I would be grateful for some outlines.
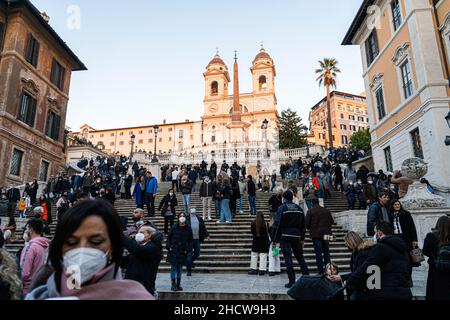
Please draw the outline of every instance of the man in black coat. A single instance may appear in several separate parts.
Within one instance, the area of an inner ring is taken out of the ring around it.
[[[312,208],[307,212],[305,224],[306,224],[306,229],[310,230],[310,236],[313,242],[314,250],[316,256],[316,260],[319,274],[323,274],[325,266],[331,261],[330,256],[329,248],[329,244],[328,240],[324,239],[325,236],[332,236],[332,226],[334,222],[332,215],[330,211],[320,206],[318,199],[312,199],[313,208]]]
[[[309,275],[309,271],[304,258],[303,253],[305,234],[305,218],[303,210],[297,205],[293,203],[293,193],[288,190],[283,195],[284,203],[278,210],[274,220],[271,237],[274,247],[279,243],[283,254],[289,279],[289,283],[284,286],[287,288],[291,288],[295,282],[295,272],[293,267],[292,254],[293,253],[300,265],[303,275]]]
[[[140,283],[154,296],[155,290],[155,283],[160,262],[163,258],[162,247],[162,242],[163,238],[162,234],[153,228],[148,226],[144,226],[140,228],[134,240],[123,235],[123,241],[124,247],[129,253],[129,255],[124,257],[122,265],[126,268],[125,279],[135,280]]]
[[[192,276],[192,269],[195,268],[194,262],[200,255],[200,247],[201,243],[203,243],[205,239],[210,239],[204,220],[196,214],[196,208],[191,208],[190,211],[190,215],[187,216],[188,225],[191,227],[193,236],[192,245],[192,250],[188,253],[187,262],[187,276]]]
[[[350,277],[346,282],[346,285],[351,288],[358,289],[365,287],[367,288],[367,298],[370,300],[412,300],[412,293],[410,287],[410,276],[409,272],[410,264],[408,255],[407,246],[401,238],[393,235],[394,231],[390,223],[384,221],[377,224],[376,231],[378,242],[376,246],[371,250],[366,260]],[[373,284],[372,288],[368,288],[368,284]],[[378,270],[373,268],[378,266]]]

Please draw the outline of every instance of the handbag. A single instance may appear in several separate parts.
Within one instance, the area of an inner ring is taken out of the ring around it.
[[[334,283],[327,279],[326,276],[321,276],[302,276],[292,287],[287,293],[289,296],[295,300],[306,301],[317,301],[332,300],[336,298],[336,296],[344,290],[344,287]]]
[[[412,250],[411,250],[410,254],[412,259],[412,262],[416,264],[421,264],[421,262],[425,261],[425,258],[422,251],[419,247],[417,247]]]

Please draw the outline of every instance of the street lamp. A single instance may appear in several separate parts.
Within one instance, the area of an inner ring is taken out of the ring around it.
[[[136,136],[133,134],[131,137],[131,144],[130,159],[130,163],[132,162],[133,154],[135,140]]]
[[[157,163],[159,162],[156,154],[157,144],[157,136],[159,128],[159,127],[156,123],[153,127],[155,136],[154,147],[154,152],[153,157],[151,162],[153,163]]]
[[[307,154],[307,158],[310,158],[310,152],[308,138],[308,134],[309,128],[306,126],[304,126],[300,129],[303,130],[305,132],[306,140]]]
[[[263,123],[261,128],[264,130],[264,136],[266,153],[266,157],[268,157],[269,156],[267,140],[267,133],[268,125],[269,121],[266,119],[264,119]]]

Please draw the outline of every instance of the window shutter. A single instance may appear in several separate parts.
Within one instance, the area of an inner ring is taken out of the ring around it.
[[[51,82],[54,84],[56,84],[56,62],[54,58],[52,62],[51,77]]]
[[[5,29],[4,24],[3,22],[0,22],[0,52],[1,52],[3,48],[4,34]]]
[[[51,137],[51,119],[52,113],[49,109],[46,122],[46,127],[45,132],[46,136]]]
[[[31,34],[31,32],[28,36],[28,43],[26,51],[26,60],[30,63],[32,63],[32,59],[33,51],[32,44],[33,38]]]
[[[24,102],[25,97],[23,91],[20,96],[20,100],[18,101],[20,101],[17,114],[17,119],[18,119],[22,121],[25,119],[21,119],[22,110]]]
[[[34,127],[35,122],[36,110],[36,99],[30,97],[30,99],[28,111],[28,115],[29,115],[27,123],[32,127]]]
[[[374,59],[377,55],[378,57],[379,52],[378,41],[376,29],[374,29],[373,32],[373,39],[375,46]]]
[[[33,59],[32,63],[36,68],[38,63],[39,53],[40,45],[38,41],[34,40],[33,55]]]
[[[59,87],[62,91],[64,88],[65,71],[65,70],[61,65],[60,68],[60,72]]]
[[[59,115],[55,115],[54,118],[54,132],[53,136],[54,140],[58,141],[59,140],[60,126],[61,117]]]

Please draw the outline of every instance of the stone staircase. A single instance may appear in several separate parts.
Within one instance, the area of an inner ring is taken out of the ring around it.
[[[232,224],[217,224],[213,210],[213,221],[206,221],[206,226],[210,234],[211,239],[204,242],[201,247],[201,255],[196,262],[195,273],[246,273],[249,269],[252,238],[250,227],[251,223],[254,218],[249,216],[248,200],[244,198],[243,205],[244,213],[235,215]],[[341,226],[335,225],[333,230],[336,240],[330,243],[331,260],[339,266],[341,271],[349,271],[350,253],[344,244],[343,238],[346,232]],[[325,202],[325,206],[333,212],[345,211],[348,207],[345,199],[340,192],[333,192],[330,198]],[[130,216],[135,208],[134,200],[117,200],[115,206],[119,215],[128,217],[129,225],[133,224]],[[307,234],[304,251],[305,259],[312,274],[317,271],[314,252],[311,240]],[[269,216],[267,211],[268,203],[271,193],[258,192],[256,202],[257,210],[264,212],[267,220]],[[24,230],[17,230],[16,235],[16,241],[6,246],[7,250],[14,254],[23,246],[22,234]],[[163,195],[167,193],[171,183],[161,183],[155,203],[157,207]],[[191,206],[197,208],[197,212],[201,215],[202,207],[198,191],[192,194]],[[150,219],[159,229],[163,231],[164,220],[157,211],[155,216]],[[159,272],[169,272],[170,266],[164,258],[161,263]],[[183,210],[181,194],[177,194],[179,205],[177,211]],[[53,235],[56,227],[55,223],[50,226],[51,232],[50,239]],[[281,256],[282,271],[284,271],[284,260]],[[301,271],[294,258],[297,272]],[[53,216],[55,217],[56,209],[53,205]]]

